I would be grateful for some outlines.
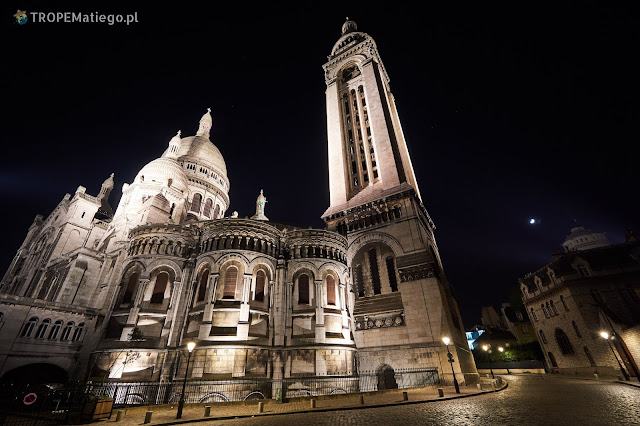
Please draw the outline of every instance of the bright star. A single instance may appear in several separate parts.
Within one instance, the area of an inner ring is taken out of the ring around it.
[[[535,224],[536,220],[533,218],[531,218],[529,222],[531,224]]]

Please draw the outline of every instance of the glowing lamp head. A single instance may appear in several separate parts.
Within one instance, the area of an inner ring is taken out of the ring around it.
[[[503,347],[499,347],[498,349],[501,353],[502,351],[503,353],[504,349]]]
[[[187,348],[189,352],[192,352],[196,345],[196,343],[192,341],[187,343]]]
[[[450,343],[450,339],[447,337],[443,337],[442,340],[446,346],[447,345]]]
[[[609,339],[609,334],[605,331],[601,331],[603,332],[600,332],[601,337],[603,337],[605,339]]]
[[[489,347],[488,349],[488,345],[483,345],[482,348],[484,351],[488,351]]]

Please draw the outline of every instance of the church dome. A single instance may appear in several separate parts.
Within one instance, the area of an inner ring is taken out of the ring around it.
[[[183,169],[175,159],[165,157],[161,157],[150,162],[141,169],[135,178],[135,182],[145,184],[156,183],[160,185],[172,188],[185,193],[188,191],[188,180]]]
[[[218,148],[207,138],[203,136],[192,136],[190,137],[182,138],[180,150],[178,152],[178,161],[189,160],[196,160],[207,164],[226,176],[227,173],[226,164],[222,155]]]

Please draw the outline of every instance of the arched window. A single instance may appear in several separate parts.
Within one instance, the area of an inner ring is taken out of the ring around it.
[[[298,279],[298,304],[309,304],[309,276],[303,273]]]
[[[329,275],[326,277],[327,297],[327,304],[330,305],[336,305],[336,301],[335,282],[333,276]]]
[[[362,267],[361,265],[357,265],[355,271],[355,281],[357,294],[359,298],[365,296],[364,283],[363,272]]]
[[[541,339],[543,343],[547,343],[547,339],[545,333],[544,334],[543,330],[539,330],[539,334]]]
[[[550,302],[551,311],[552,310],[554,315],[558,315],[558,311],[552,299]]]
[[[71,333],[71,331],[74,325],[74,322],[68,322],[66,326],[64,328],[61,335],[61,341],[68,341]]]
[[[238,277],[238,270],[235,266],[231,266],[226,270],[223,294],[223,299],[235,299],[236,286]]]
[[[572,346],[565,332],[559,328],[555,329],[555,335],[557,343],[560,349],[562,354],[566,355],[570,355],[574,353]]]
[[[214,219],[217,219],[219,217],[220,213],[220,206],[218,205],[216,205],[214,209],[213,216]]]
[[[201,208],[202,198],[201,194],[196,193],[193,197],[191,205],[191,211],[197,212],[199,213]]]
[[[50,319],[46,319],[42,321],[42,322],[39,326],[35,336],[36,339],[44,339],[45,337],[46,332],[51,322],[51,320]]]
[[[372,247],[368,252],[369,261],[372,284],[374,294],[381,294],[381,288],[379,272],[376,249]]]
[[[206,297],[207,283],[209,275],[209,270],[205,270],[202,274],[198,291],[197,302],[199,302],[204,301]]]
[[[205,203],[203,211],[203,213],[205,217],[211,217],[211,210],[213,203],[211,199],[209,198],[208,198]]]
[[[76,328],[74,331],[72,339],[73,342],[76,342],[80,340],[81,339],[84,328],[84,323],[80,323]]]
[[[554,315],[553,311],[550,306],[549,302],[546,302],[546,308],[549,314],[549,316],[553,316]]]
[[[572,321],[572,324],[575,331],[577,337],[581,338],[582,337],[577,325],[575,321]]]
[[[541,307],[543,311],[546,318],[549,318],[549,313],[547,309],[544,304],[541,304]]]
[[[550,361],[552,365],[552,367],[558,367],[556,360],[554,356],[551,352],[548,352],[548,356]]]
[[[538,321],[538,318],[534,310],[534,308],[530,308],[530,312],[531,316],[534,321]]]
[[[570,310],[568,306],[566,301],[562,295],[561,294],[560,299],[561,301],[565,310],[568,311]]]
[[[396,274],[395,269],[394,261],[392,257],[388,257],[386,260],[386,264],[389,281],[390,287],[391,287],[391,291],[394,292],[398,291],[398,286]]]
[[[590,289],[590,293],[592,298],[594,301],[595,302],[600,305],[604,303],[602,297],[597,289]]]
[[[259,301],[264,301],[265,288],[266,282],[266,273],[262,270],[258,270],[256,274],[256,282],[255,287],[254,300]]]
[[[164,294],[168,284],[169,276],[165,271],[157,275],[156,280],[150,302],[152,304],[162,304],[164,300]]]
[[[63,322],[62,320],[57,320],[53,325],[50,333],[48,339],[51,340],[56,340],[62,326]]]
[[[596,364],[594,359],[588,348],[589,347],[584,346],[584,351],[589,361],[591,366],[596,366]]]
[[[139,275],[138,273],[133,273],[129,278],[127,286],[125,289],[121,304],[128,304],[132,302],[133,297],[136,287],[138,283]]]
[[[30,338],[36,325],[38,321],[38,318],[34,317],[33,317],[29,319],[29,320],[24,326],[21,336],[21,337]]]

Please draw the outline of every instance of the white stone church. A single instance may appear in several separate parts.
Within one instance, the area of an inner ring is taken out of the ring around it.
[[[37,216],[0,284],[0,375],[9,380],[34,370],[53,381],[61,377],[122,382],[158,382],[182,379],[185,374],[187,341],[196,342],[187,378],[201,381],[247,377],[273,379],[309,376],[356,375],[363,370],[387,375],[401,369],[433,367],[442,379],[450,381],[452,374],[442,336],[450,337],[457,381],[467,383],[478,377],[474,361],[468,349],[458,306],[441,265],[433,223],[423,205],[387,75],[374,40],[347,19],[325,65],[330,203],[323,215],[327,229],[300,229],[265,217],[266,192],[258,197],[256,213],[250,220],[229,213],[229,183],[225,158],[209,138],[213,120],[209,111],[202,116],[195,136],[182,137],[180,133],[157,144],[159,157],[142,167],[133,182],[123,184],[121,201],[114,211],[107,202],[114,185],[113,175],[106,180],[97,196],[89,195],[83,186],[65,197],[47,217]]]

